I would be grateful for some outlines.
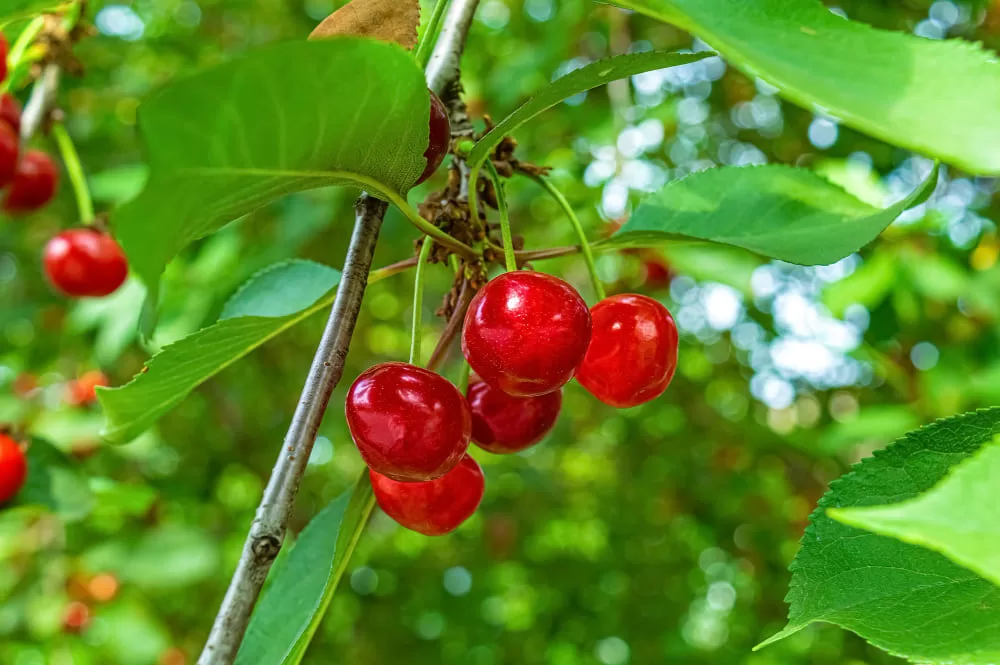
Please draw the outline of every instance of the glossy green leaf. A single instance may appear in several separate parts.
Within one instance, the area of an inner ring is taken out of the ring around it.
[[[881,139],[953,163],[973,173],[1000,174],[1000,62],[994,54],[973,43],[957,40],[936,41],[907,34],[880,30],[836,16],[816,0],[610,0],[614,4],[674,24],[700,37],[749,75],[759,77],[778,88],[785,97],[809,109],[821,109],[850,126]]]
[[[114,214],[113,224],[132,268],[155,293],[160,272],[180,249],[241,216],[291,192],[328,185],[354,185],[390,198],[408,190],[426,165],[422,154],[428,141],[428,95],[423,76],[408,53],[396,45],[357,38],[338,38],[311,42],[294,42],[263,49],[196,75],[172,83],[147,100],[139,109],[138,120],[150,165],[150,177],[141,194]]]
[[[654,246],[678,238],[697,239],[741,247],[765,256],[803,265],[821,265],[833,263],[851,254],[870,242],[903,211],[918,202],[933,189],[937,179],[936,170],[907,198],[885,209],[873,208],[808,170],[778,165],[746,167],[719,167],[693,173],[682,179],[671,181],[660,190],[644,199],[625,224],[609,239],[598,244],[618,248]]]
[[[568,98],[612,81],[649,71],[690,63],[711,55],[706,53],[689,54],[661,51],[652,51],[616,56],[588,64],[557,79],[503,119],[489,132],[479,140],[469,154],[468,163],[480,166],[503,138],[525,123]]]
[[[27,450],[28,474],[24,485],[14,500],[17,505],[35,505],[42,506],[69,521],[79,520],[88,515],[94,504],[94,499],[86,478],[76,462],[54,446],[43,439],[33,438]]]
[[[854,631],[878,647],[917,662],[983,665],[1000,659],[1000,589],[973,572],[928,549],[838,523],[826,513],[830,510],[898,503],[913,499],[938,484],[955,465],[973,455],[1000,433],[1000,407],[943,419],[910,433],[854,467],[853,472],[834,482],[812,515],[791,570],[793,575],[788,598],[790,606],[788,626],[761,647],[793,634],[814,621],[826,621]]]
[[[1000,507],[997,492],[1000,475],[1000,444],[994,442],[954,468],[944,480],[927,492],[905,502],[882,506],[828,510],[828,516],[845,524],[934,550],[1000,586]]]
[[[314,517],[303,531],[261,600],[250,622],[245,639],[237,656],[236,665],[296,665],[301,659],[332,598],[341,577],[375,503],[368,471],[362,474],[352,491],[345,492]]]
[[[107,421],[101,436],[113,443],[126,443],[139,435],[180,402],[196,387],[275,336],[330,304],[340,277],[339,271],[310,261],[290,260],[267,268],[250,279],[225,307],[220,321],[165,347],[145,364],[147,368],[126,385],[110,389],[98,389],[98,395]]]

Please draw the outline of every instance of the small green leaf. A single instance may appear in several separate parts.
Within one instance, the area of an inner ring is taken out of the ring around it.
[[[170,84],[140,106],[138,118],[150,165],[150,177],[141,195],[117,211],[112,222],[132,268],[150,288],[150,301],[155,303],[159,274],[175,254],[191,242],[215,231],[231,221],[289,193],[323,186],[351,184],[390,198],[406,191],[423,171],[428,134],[429,99],[423,76],[408,53],[399,46],[372,40],[346,37],[309,42],[291,42],[257,51],[204,72]]]
[[[815,0],[611,0],[614,4],[678,26],[702,38],[750,76],[758,76],[779,89],[784,96],[810,110],[818,108],[842,120],[845,124],[888,142],[933,156],[978,174],[1000,174],[1000,63],[995,54],[976,44],[955,39],[941,41],[881,30],[836,16]]]
[[[985,665],[1000,660],[1000,588],[934,551],[844,525],[830,518],[827,511],[897,503],[914,499],[939,483],[955,465],[975,454],[1000,433],[1000,407],[947,418],[911,432],[856,466],[851,473],[834,482],[812,515],[791,570],[793,574],[788,599],[790,605],[788,626],[757,648],[785,638],[815,621],[830,622],[855,632],[880,648],[920,663],[953,663],[961,665]]]
[[[126,443],[139,435],[180,402],[196,387],[267,341],[332,303],[341,272],[317,263],[301,260],[293,260],[269,267],[251,278],[224,308],[222,320],[167,346],[147,362],[145,370],[124,386],[110,389],[100,388],[97,393],[105,415],[105,427],[100,436],[112,443]]]
[[[573,71],[557,79],[502,120],[480,139],[469,153],[468,162],[473,165],[481,165],[503,138],[528,121],[570,97],[612,81],[649,71],[690,63],[712,55],[708,53],[689,54],[661,51],[651,51],[617,56],[594,62]]]
[[[932,190],[937,180],[936,170],[907,198],[885,209],[873,208],[808,170],[778,165],[747,167],[721,167],[693,173],[683,179],[671,181],[658,192],[644,199],[626,223],[609,239],[597,244],[618,248],[654,246],[678,238],[698,239],[741,247],[765,256],[803,265],[823,265],[833,263],[851,254],[870,242],[902,212],[918,202]]]
[[[40,505],[50,510],[65,520],[72,521],[81,519],[89,514],[94,504],[94,498],[89,487],[87,479],[74,461],[54,446],[43,439],[33,438],[27,450],[28,475],[22,488],[15,498],[15,505]]]
[[[954,468],[944,480],[927,492],[911,500],[886,506],[841,509],[831,508],[827,512],[830,517],[844,524],[894,538],[939,552],[955,562],[1000,585],[1000,502],[996,496],[1000,475],[1000,443],[994,442]]]
[[[322,297],[339,282],[340,272],[324,265],[305,260],[291,260],[271,266],[259,272],[236,292],[226,304],[220,316],[221,321],[245,316],[284,317],[306,309]]]
[[[314,517],[303,531],[260,602],[252,618],[236,660],[236,665],[298,665],[333,596],[334,592],[375,503],[369,475],[364,471],[352,491],[345,492]]]

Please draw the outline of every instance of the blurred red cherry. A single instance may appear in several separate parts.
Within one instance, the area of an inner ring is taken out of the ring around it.
[[[66,230],[50,240],[44,249],[44,266],[47,277],[53,286],[65,295],[73,297],[104,297],[116,291],[127,278],[128,270],[127,260],[121,248],[111,236],[91,227]]]
[[[21,105],[14,96],[9,93],[5,93],[0,98],[0,120],[9,125],[16,133],[20,131],[21,119]]]
[[[24,214],[38,210],[48,204],[54,197],[58,184],[58,171],[54,163],[46,153],[36,150],[30,150],[22,155],[2,204],[3,210],[10,215]]]
[[[24,448],[8,434],[0,433],[0,503],[6,502],[13,498],[21,489],[27,476],[27,461]]]

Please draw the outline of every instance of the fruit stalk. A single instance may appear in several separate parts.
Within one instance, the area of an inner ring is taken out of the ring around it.
[[[348,349],[360,309],[378,235],[387,204],[364,193],[357,201],[355,227],[344,265],[343,274],[327,325],[316,353],[294,415],[250,530],[239,561],[197,665],[232,665],[243,640],[250,617],[268,573],[282,545],[299,486],[321,421],[333,390],[341,378]],[[453,0],[426,71],[427,86],[445,100],[457,94],[460,57],[478,0]]]

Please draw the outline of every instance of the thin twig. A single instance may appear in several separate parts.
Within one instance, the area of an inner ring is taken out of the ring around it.
[[[515,254],[519,264],[534,260],[540,260],[570,255],[580,252],[580,246],[564,246],[535,250],[516,251]]]
[[[458,333],[461,329],[469,306],[475,291],[467,280],[463,280],[461,288],[451,316],[448,321],[433,351],[427,364],[428,369],[435,370],[443,363]]]
[[[344,364],[364,294],[377,238],[388,204],[365,194],[357,201],[355,226],[345,263],[342,277],[327,325],[315,355],[294,415],[244,547],[243,552],[197,665],[232,665],[243,640],[250,617],[268,572],[282,545],[299,486],[321,421],[333,390],[343,374]],[[478,0],[453,0],[426,73],[428,85],[447,104],[458,89],[459,60]]]

